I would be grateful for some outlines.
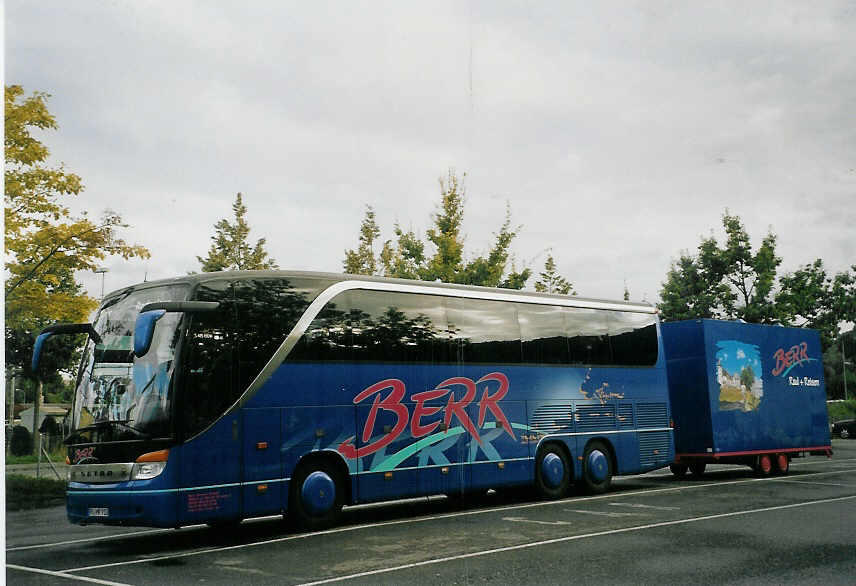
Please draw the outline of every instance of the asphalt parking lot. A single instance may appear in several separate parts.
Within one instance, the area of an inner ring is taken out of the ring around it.
[[[834,458],[813,457],[793,460],[790,475],[758,478],[747,467],[713,467],[702,480],[675,479],[666,471],[617,479],[613,492],[595,497],[574,496],[558,501],[532,501],[524,494],[491,494],[459,504],[438,496],[385,505],[347,508],[341,526],[323,532],[295,534],[278,518],[251,521],[227,531],[192,526],[178,530],[123,529],[73,526],[66,523],[63,508],[14,513],[7,516],[7,582],[17,584],[90,583],[111,584],[216,583],[281,584],[415,584],[618,583],[852,584],[856,575],[856,440],[833,440]]]

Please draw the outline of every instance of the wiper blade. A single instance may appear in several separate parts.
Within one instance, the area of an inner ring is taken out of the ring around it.
[[[111,428],[114,426],[119,426],[136,434],[136,435],[147,439],[152,437],[151,435],[144,432],[138,428],[128,424],[129,422],[134,420],[129,419],[125,420],[104,420],[75,430],[63,441],[68,445],[70,438],[79,437],[81,433],[88,431],[106,428]]]

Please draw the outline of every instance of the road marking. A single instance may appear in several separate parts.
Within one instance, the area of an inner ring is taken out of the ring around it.
[[[504,517],[501,519],[505,521],[518,522],[522,522],[545,525],[569,525],[572,523],[565,521],[544,521],[527,519],[522,517]]]
[[[413,568],[479,557],[512,551],[578,540],[665,527],[670,526],[773,511],[856,499],[856,495],[841,497],[755,509],[746,510],[643,525],[579,535],[569,536],[511,546],[428,560],[392,567],[346,575],[301,584],[298,586],[314,586],[353,579],[373,576]]]
[[[102,580],[88,577],[73,575],[67,572],[54,571],[11,564],[6,564],[7,569],[11,569],[39,574],[48,575],[54,577],[62,578],[90,583],[112,586],[130,586],[130,585],[118,582]]]
[[[634,516],[645,516],[644,514],[640,513],[619,512],[597,511],[585,510],[563,509],[564,511],[569,512],[583,514],[587,514],[599,516],[604,516],[614,518],[620,518]]]
[[[633,503],[607,503],[611,506],[624,507],[646,509],[666,511],[679,510],[681,507],[658,506]]]
[[[841,487],[856,487],[856,485],[852,484],[836,483],[828,483],[809,481],[803,481],[795,479],[777,479],[778,482],[782,482],[796,484],[805,484],[826,486]]]
[[[105,564],[62,570],[66,572],[79,572],[105,568],[168,560],[210,553],[214,553],[296,540],[308,539],[314,537],[396,525],[423,522],[490,513],[509,511],[546,506],[569,504],[624,497],[656,494],[668,492],[762,482],[776,481],[781,479],[773,477],[765,477],[734,481],[698,483],[669,488],[634,491],[579,498],[575,497],[552,501],[546,501],[437,515],[342,527],[326,530],[218,548],[211,548],[156,557],[141,558]],[[856,472],[856,468],[846,470],[804,474],[803,478],[807,477],[824,476]]]
[[[150,530],[146,530],[117,534],[64,541],[7,548],[5,552],[11,552],[51,547],[65,545],[70,545],[105,540],[115,539],[124,537],[158,533],[174,532],[174,529],[154,529]]]

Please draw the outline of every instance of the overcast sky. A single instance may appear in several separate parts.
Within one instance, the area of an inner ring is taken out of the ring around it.
[[[513,222],[524,227],[512,246],[518,266],[529,266],[538,274],[551,247],[559,269],[583,296],[620,298],[626,281],[633,300],[656,301],[670,262],[720,226],[725,208],[741,217],[756,247],[770,228],[777,234],[783,272],[822,257],[831,273],[856,262],[856,2],[542,2],[143,2],[7,0],[5,8],[5,83],[52,94],[49,105],[61,128],[44,136],[54,159],[81,176],[87,188],[70,206],[96,215],[109,206],[133,226],[123,236],[152,250],[150,261],[107,260],[106,289],[200,270],[196,257],[207,253],[215,221],[231,216],[235,193],[243,192],[254,239],[266,236],[268,250],[282,268],[341,272],[345,248],[355,248],[365,204],[373,205],[386,240],[395,221],[424,235],[439,201],[438,179],[451,167],[466,175],[465,242],[470,253],[485,253],[510,203]],[[100,295],[101,277],[80,275],[92,294]]]

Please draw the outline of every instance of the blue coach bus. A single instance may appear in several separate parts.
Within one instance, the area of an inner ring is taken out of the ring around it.
[[[71,433],[66,439],[70,464],[66,511],[71,522],[176,527],[197,523],[222,524],[281,512],[307,529],[331,525],[345,505],[429,494],[458,494],[516,485],[533,485],[544,498],[562,498],[574,483],[595,494],[608,490],[613,475],[640,473],[671,464],[674,454],[665,365],[655,309],[648,305],[498,289],[349,275],[300,272],[256,271],[199,274],[133,286],[107,295],[91,324],[51,326],[41,334],[34,349],[34,369],[45,340],[57,334],[84,333],[88,336],[77,381]]]

